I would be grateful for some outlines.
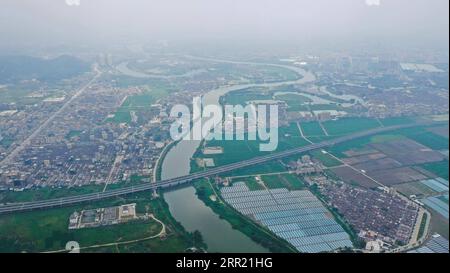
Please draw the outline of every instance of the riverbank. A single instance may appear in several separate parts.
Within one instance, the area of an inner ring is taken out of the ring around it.
[[[247,252],[269,252],[269,249],[256,242],[247,235],[256,231],[244,231],[248,233],[246,234],[232,225],[233,221],[229,222],[220,215],[220,210],[215,211],[198,197],[196,188],[192,186],[165,192],[165,200],[169,206],[170,212],[175,219],[182,224],[185,229],[189,232],[200,231],[205,242],[208,246],[208,252],[230,252],[234,253]],[[201,146],[202,141],[192,141],[182,140],[171,148],[165,155],[160,165],[156,171],[160,179],[164,180],[179,177],[192,173],[191,164],[192,159],[197,151]],[[305,84],[315,81],[315,75],[300,68],[294,67],[289,67],[290,71],[295,71],[299,76],[298,80],[269,83],[240,84],[229,86],[223,86],[205,93],[203,99],[205,105],[220,105],[220,98],[233,91],[240,90],[248,88],[259,87],[269,88],[292,84]],[[240,63],[243,64],[281,67],[279,65],[251,63]],[[215,60],[215,62],[228,62],[221,60]],[[235,212],[232,218],[237,217]],[[264,236],[257,236],[260,238]]]
[[[163,150],[155,165],[153,178],[153,182],[156,182],[161,180],[162,169],[162,165],[167,154],[174,146],[176,146],[179,141],[173,141],[169,143]]]

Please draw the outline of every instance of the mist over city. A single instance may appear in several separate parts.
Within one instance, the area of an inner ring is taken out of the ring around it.
[[[2,2],[0,32],[6,38],[1,47],[34,46],[98,46],[110,48],[117,44],[152,42],[160,40],[191,43],[198,47],[205,42],[210,46],[214,43],[239,46],[254,45],[302,46],[317,47],[350,46],[355,43],[373,47],[399,47],[444,49],[448,48],[448,1],[438,0],[425,1],[421,0],[342,0],[338,1],[322,0],[314,1],[302,0],[298,1],[286,0],[276,1],[270,0],[220,1],[194,0],[187,1],[175,0],[152,0],[148,1],[136,0],[125,1],[117,0],[72,1],[56,0],[23,1],[6,0]]]

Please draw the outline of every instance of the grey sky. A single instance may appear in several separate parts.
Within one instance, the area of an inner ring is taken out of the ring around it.
[[[377,2],[378,0],[80,0],[81,6],[70,6],[65,2],[74,0],[2,0],[0,11],[0,45],[30,44],[87,43],[107,43],[126,40],[143,41],[165,39],[189,39],[193,40],[210,39],[239,40],[244,39],[275,40],[299,42],[306,41],[361,40],[433,45],[448,46],[449,18],[449,0],[379,0],[381,4],[369,6],[366,1]]]

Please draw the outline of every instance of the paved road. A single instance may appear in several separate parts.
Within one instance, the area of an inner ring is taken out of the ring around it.
[[[101,192],[54,199],[30,202],[26,203],[15,203],[4,205],[0,205],[0,214],[49,208],[53,207],[64,206],[90,201],[95,201],[123,195],[152,190],[168,188],[189,183],[198,179],[209,177],[239,169],[264,163],[271,161],[288,157],[294,155],[328,147],[344,142],[359,138],[403,128],[415,127],[419,125],[431,125],[431,121],[426,123],[394,126],[388,127],[383,127],[354,134],[294,149],[267,155],[239,162],[218,167],[208,170],[176,178],[161,181],[157,183],[152,183],[128,187],[120,189]]]

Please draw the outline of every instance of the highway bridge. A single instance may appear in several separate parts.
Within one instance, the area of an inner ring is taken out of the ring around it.
[[[83,202],[94,201],[151,190],[168,188],[189,183],[198,179],[210,177],[235,170],[260,164],[279,159],[285,158],[290,156],[328,147],[355,139],[386,132],[394,130],[408,128],[423,125],[431,125],[431,122],[424,122],[414,124],[383,127],[353,134],[322,142],[305,146],[290,150],[274,153],[267,155],[218,167],[184,176],[176,178],[160,181],[156,183],[151,183],[127,187],[119,189],[102,192],[79,195],[54,199],[21,203],[15,203],[0,205],[0,214],[19,212],[78,204]]]

